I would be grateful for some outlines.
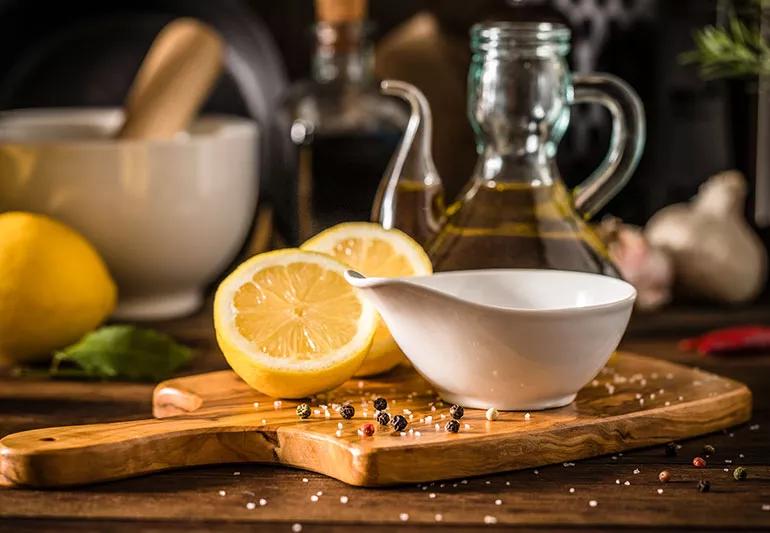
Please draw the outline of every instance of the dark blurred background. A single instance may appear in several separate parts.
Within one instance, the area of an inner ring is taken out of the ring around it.
[[[692,67],[681,66],[677,55],[692,47],[691,35],[695,28],[717,21],[720,11],[717,0],[371,0],[369,12],[375,27],[373,37],[378,44],[398,37],[418,13],[427,13],[445,34],[462,42],[471,24],[485,18],[564,20],[574,31],[574,44],[570,60],[575,71],[597,70],[613,73],[628,81],[642,96],[648,120],[647,147],[638,171],[626,189],[604,209],[632,223],[641,223],[662,206],[690,198],[707,176],[724,169],[739,168],[752,180],[755,81],[703,82]],[[308,76],[311,62],[313,7],[311,0],[252,1],[137,0],[45,2],[38,0],[2,0],[0,6],[0,108],[81,105],[119,105],[154,35],[169,20],[180,15],[193,15],[212,24],[225,36],[231,48],[227,71],[206,108],[254,117],[269,130],[275,103],[291,81]],[[568,135],[559,151],[560,166],[567,184],[578,183],[596,166],[606,151],[609,120],[600,109],[576,109]],[[265,191],[281,186],[282,144],[274,141],[267,149],[263,181]],[[470,173],[471,158],[449,165],[438,155],[438,164],[450,193],[456,192]],[[451,113],[459,128],[468,128],[463,106]],[[463,75],[465,66],[461,63],[456,70]],[[470,152],[470,146],[457,147]]]

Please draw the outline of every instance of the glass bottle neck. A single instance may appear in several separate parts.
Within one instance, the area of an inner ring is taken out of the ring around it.
[[[549,186],[559,179],[559,174],[554,157],[550,156],[548,148],[541,145],[538,150],[530,153],[525,151],[509,152],[500,152],[491,146],[487,146],[481,151],[474,174],[475,180],[490,183],[518,183],[529,184],[533,186]]]
[[[346,85],[359,86],[370,84],[374,78],[374,57],[373,48],[367,37],[367,25],[362,22],[354,22],[334,23],[320,22],[315,26],[316,42],[312,73],[314,81],[324,84],[338,83]]]

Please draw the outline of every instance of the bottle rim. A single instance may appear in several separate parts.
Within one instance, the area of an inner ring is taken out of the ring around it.
[[[537,48],[547,45],[555,45],[560,52],[564,53],[568,52],[571,36],[570,28],[560,23],[548,22],[522,22],[500,21],[487,21],[473,25],[471,29],[471,47],[473,51],[489,52],[495,50],[504,50],[509,51],[517,49],[525,50]]]

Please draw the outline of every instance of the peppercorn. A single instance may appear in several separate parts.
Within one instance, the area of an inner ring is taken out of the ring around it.
[[[674,442],[670,442],[665,445],[665,455],[669,457],[673,457],[677,455],[677,446]]]
[[[711,456],[715,454],[715,447],[709,444],[705,444],[703,448],[703,453],[706,457]]]
[[[355,415],[355,411],[354,407],[350,404],[345,404],[341,406],[340,411],[340,415],[345,419],[351,419]]]
[[[383,426],[387,426],[389,424],[390,420],[390,416],[386,411],[385,413],[384,411],[377,414],[376,419],[379,424]]]
[[[299,418],[303,419],[307,419],[311,414],[311,410],[310,406],[306,403],[302,403],[296,406],[296,413]]]
[[[403,431],[407,427],[408,423],[405,417],[401,415],[396,415],[392,417],[391,424],[395,431]]]
[[[660,482],[665,483],[669,481],[671,476],[669,471],[665,470],[664,470],[659,473],[658,477]]]
[[[445,430],[449,432],[456,433],[460,430],[460,425],[457,419],[451,419],[446,423],[445,428]]]
[[[746,479],[748,474],[747,470],[745,467],[739,466],[733,472],[733,476],[736,481],[741,481]]]
[[[374,408],[379,411],[383,411],[387,409],[387,401],[386,399],[382,397],[377,397],[373,402]]]
[[[456,420],[460,420],[464,415],[464,408],[461,406],[455,404],[450,407],[449,412],[451,417]]]
[[[695,457],[692,462],[693,466],[697,468],[703,468],[707,465],[706,460],[700,457]]]
[[[709,492],[710,490],[711,485],[709,481],[707,480],[700,480],[697,485],[697,490],[702,493]]]
[[[375,431],[374,425],[370,423],[367,423],[362,426],[362,431],[363,435],[369,437],[374,435]]]

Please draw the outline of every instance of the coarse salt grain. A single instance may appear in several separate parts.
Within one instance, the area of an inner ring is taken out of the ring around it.
[[[307,483],[308,483],[309,479],[308,481],[308,478],[302,478],[302,482]]]
[[[407,513],[400,513],[399,517],[401,521],[408,521],[409,518],[409,514]]]
[[[319,491],[315,494],[320,497],[321,496],[323,495],[323,491]]]
[[[617,479],[616,478],[615,483],[619,485],[621,483],[619,479]]]
[[[750,431],[755,431],[759,429],[760,427],[760,425],[758,424],[754,424],[748,427]]]
[[[259,501],[259,505],[262,506],[266,506],[267,504],[267,500],[263,498],[262,497]]]
[[[623,484],[626,486],[630,486],[631,482],[630,484],[630,481],[626,480]]]
[[[590,507],[597,507],[598,503],[596,500],[590,500],[588,503]]]
[[[635,475],[640,473],[640,470],[637,468],[633,470],[633,474],[635,474]]]
[[[319,499],[317,495],[311,495],[310,500],[313,502],[318,502]]]
[[[343,434],[342,430],[337,430],[335,433],[336,437],[341,438]]]
[[[274,408],[276,409],[280,409],[282,405],[282,402],[279,400],[275,400],[273,403]]]
[[[657,490],[657,494],[663,494],[663,490],[662,488],[658,488]]]
[[[570,493],[575,493],[575,488],[573,487],[572,486],[569,490]]]
[[[242,473],[239,471],[235,471],[234,473],[233,471],[233,476],[238,476]]]
[[[347,504],[349,500],[348,496],[343,495],[343,496],[340,497],[340,503],[345,504]]]
[[[226,491],[222,490],[219,490],[218,492],[219,496],[225,497],[224,496],[226,495]]]
[[[249,510],[253,510],[256,508],[256,504],[253,502],[249,502],[246,504],[246,508]]]
[[[434,520],[438,522],[441,522],[443,519],[443,515],[439,513],[438,513],[434,515]]]
[[[497,522],[497,518],[493,516],[489,515],[486,515],[483,520],[485,524],[496,524]]]
[[[259,402],[253,402],[253,407],[256,409],[260,408],[259,407]]]
[[[495,501],[495,505],[502,505],[502,500],[500,499],[496,499]]]
[[[297,533],[301,532],[302,530],[302,525],[299,523],[294,523],[292,526],[292,532]]]
[[[436,493],[430,493],[429,496],[429,498],[433,499],[436,498]]]
[[[464,424],[464,429],[468,430],[471,429],[471,425],[467,423]]]
[[[530,413],[525,413],[524,418],[524,420],[530,420],[531,418],[531,417]]]
[[[763,512],[764,511],[770,511],[770,504],[762,504],[761,508]]]

